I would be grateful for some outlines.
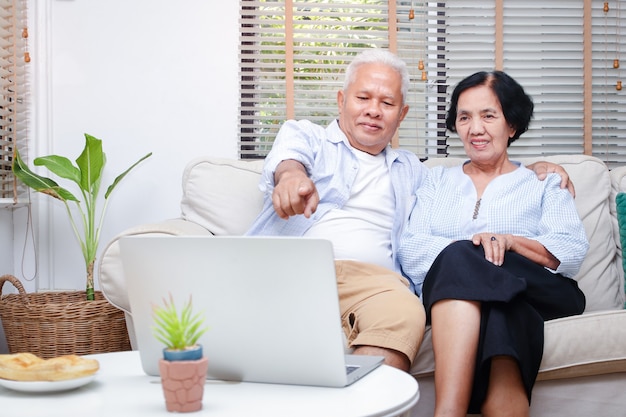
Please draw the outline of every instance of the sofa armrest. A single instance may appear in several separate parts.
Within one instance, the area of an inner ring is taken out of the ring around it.
[[[170,235],[174,236],[187,235],[213,235],[207,229],[193,222],[178,218],[168,220],[158,223],[139,225],[126,230],[113,238],[103,250],[98,270],[100,289],[107,300],[116,307],[124,311],[126,320],[127,329],[132,349],[137,350],[137,345],[126,287],[126,284],[119,252],[119,239],[124,236],[143,235]]]
[[[100,289],[107,300],[116,307],[130,314],[130,309],[119,250],[119,239],[125,236],[144,235],[170,235],[174,236],[187,235],[213,235],[207,230],[198,224],[178,218],[168,220],[158,223],[139,225],[126,230],[121,233],[112,239],[104,249],[101,256],[101,260],[99,264],[98,274]]]

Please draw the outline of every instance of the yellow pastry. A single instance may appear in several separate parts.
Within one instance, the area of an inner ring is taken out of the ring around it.
[[[0,354],[0,378],[9,380],[22,381],[56,381],[74,379],[91,375],[98,371],[99,367],[98,361],[94,359],[90,359],[75,355],[66,355],[48,359],[43,359],[31,353],[18,353],[14,354]]]

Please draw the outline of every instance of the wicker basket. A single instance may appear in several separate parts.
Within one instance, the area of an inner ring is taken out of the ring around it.
[[[30,352],[43,358],[47,358],[71,354],[81,355],[131,350],[124,313],[112,305],[105,299],[100,291],[96,291],[95,300],[91,301],[85,300],[85,291],[26,293],[20,281],[12,275],[2,275],[0,279],[0,315],[10,353]],[[19,293],[2,295],[2,287],[7,280],[18,289]]]

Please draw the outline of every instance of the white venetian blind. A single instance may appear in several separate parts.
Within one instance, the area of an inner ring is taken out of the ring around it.
[[[324,125],[336,116],[336,91],[341,88],[341,71],[346,65],[352,55],[362,47],[384,46],[386,39],[386,0],[376,1],[355,5],[348,1],[335,1],[311,0],[307,1],[261,0],[255,1],[241,0],[241,24],[242,35],[240,53],[241,68],[240,77],[241,94],[240,115],[240,153],[242,158],[264,156],[269,150],[280,125],[287,119],[308,119]]]
[[[30,58],[27,52],[27,41],[28,35],[26,11],[26,0],[0,0],[0,203],[5,204],[16,203],[18,196],[17,186],[11,171],[13,153],[17,146],[23,154],[26,148],[27,117],[26,96],[28,88],[26,65]]]
[[[504,5],[504,40],[504,70],[516,79],[532,97],[535,105],[534,118],[527,133],[511,145],[510,155],[547,155],[561,153],[583,153],[583,90],[584,86],[583,59],[583,1],[541,0],[505,0]]]
[[[413,151],[421,158],[465,155],[458,136],[446,131],[444,122],[449,96],[457,82],[476,71],[502,69],[522,84],[535,103],[535,116],[529,130],[508,150],[512,157],[549,155],[559,153],[592,153],[610,164],[626,163],[626,91],[615,88],[622,75],[622,68],[613,68],[613,61],[620,58],[625,15],[626,0],[610,0],[608,13],[603,11],[604,2],[595,0],[450,0],[443,2],[391,1],[331,1],[239,0],[242,8],[240,143],[241,157],[263,157],[271,148],[271,141],[285,118],[306,118],[325,124],[336,115],[335,92],[341,87],[342,73],[351,56],[363,48],[380,47],[394,49],[408,64],[412,79],[408,101],[411,109],[400,129],[396,145]]]
[[[535,106],[534,118],[528,132],[510,146],[509,153],[512,157],[531,155],[547,155],[557,153],[583,153],[583,49],[583,1],[541,0],[503,0],[501,16],[496,15],[496,0],[453,0],[446,2],[448,23],[447,54],[449,58],[450,90],[463,78],[477,71],[499,69],[505,71],[519,82],[533,99]],[[451,155],[460,156],[464,155],[463,147],[456,135],[451,135],[449,141]],[[500,35],[502,44],[501,57],[502,66],[498,69],[497,60],[496,41]],[[497,33],[498,18],[501,23],[501,34]]]
[[[408,100],[411,110],[400,131],[397,143],[420,154],[425,153],[427,135],[437,138],[437,114],[443,111],[440,103],[429,101],[429,96],[437,90],[437,71],[438,55],[436,49],[428,52],[428,35],[437,40],[437,3],[398,1],[390,5],[388,0],[337,1],[319,0],[294,1],[276,0],[240,0],[241,10],[240,83],[240,157],[245,158],[263,157],[271,148],[271,144],[281,124],[288,118],[307,119],[325,125],[337,116],[336,93],[343,85],[343,72],[354,55],[366,48],[390,48],[408,62],[412,80]],[[422,71],[417,67],[420,60],[425,63],[428,79],[422,81]],[[425,113],[428,109],[433,113],[428,118]],[[440,93],[440,102],[446,99]]]
[[[399,129],[399,146],[415,153],[422,159],[445,155],[446,150],[445,139],[445,119],[447,95],[447,76],[445,46],[445,9],[442,3],[432,2],[396,1],[397,41],[396,52],[407,64],[412,81],[407,100],[410,106],[408,114]]]
[[[623,56],[626,31],[626,0],[614,1],[607,2],[608,12],[604,11],[604,1],[593,1],[592,16],[593,37],[592,58],[593,69],[592,104],[593,111],[592,138],[592,153],[606,162],[609,167],[626,164],[626,85],[621,90],[617,90],[618,82],[623,82],[626,75],[626,57]],[[617,59],[618,68],[614,67]]]

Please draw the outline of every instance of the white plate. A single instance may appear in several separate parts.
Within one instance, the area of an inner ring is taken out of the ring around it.
[[[41,393],[62,391],[74,389],[85,385],[94,380],[97,374],[93,374],[88,376],[74,379],[57,381],[19,381],[0,379],[0,386],[16,391]]]

